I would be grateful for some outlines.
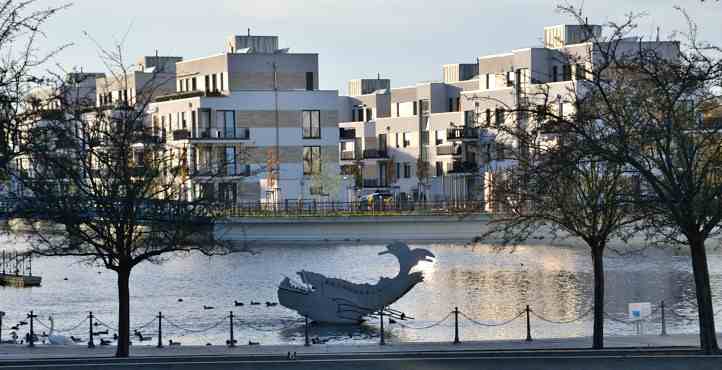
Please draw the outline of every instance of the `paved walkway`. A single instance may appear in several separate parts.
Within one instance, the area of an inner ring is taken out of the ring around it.
[[[131,356],[146,357],[201,356],[255,356],[284,355],[291,351],[300,354],[366,354],[397,353],[427,353],[457,351],[485,351],[494,352],[517,351],[522,352],[538,350],[569,350],[590,348],[592,343],[591,338],[538,339],[530,342],[516,340],[462,342],[456,345],[448,342],[435,343],[431,342],[421,343],[388,343],[384,347],[377,344],[353,345],[312,345],[308,347],[297,345],[270,345],[256,346],[242,345],[232,348],[221,346],[177,346],[158,348],[151,346],[131,346]],[[0,362],[15,360],[51,358],[81,358],[114,356],[115,346],[99,346],[91,350],[83,345],[63,346],[41,345],[31,348],[24,345],[0,345]],[[698,335],[685,335],[653,336],[622,336],[605,338],[605,347],[612,349],[616,348],[635,349],[670,348],[695,348],[699,346]]]

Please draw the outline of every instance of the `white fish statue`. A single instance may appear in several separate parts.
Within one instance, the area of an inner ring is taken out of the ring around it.
[[[335,278],[329,278],[321,274],[307,271],[301,271],[297,273],[301,279],[301,283],[297,283],[286,277],[280,284],[278,290],[279,304],[296,311],[301,315],[317,322],[341,324],[353,324],[363,322],[365,316],[379,311],[395,302],[407,293],[417,284],[423,281],[424,277],[422,272],[410,273],[410,270],[420,262],[433,262],[434,254],[424,249],[410,249],[405,243],[395,242],[387,246],[385,250],[378,255],[391,254],[398,259],[400,270],[397,276],[392,278],[381,277],[377,284],[358,284]]]

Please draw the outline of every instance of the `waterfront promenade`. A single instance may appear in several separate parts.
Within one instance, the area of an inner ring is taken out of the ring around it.
[[[310,369],[393,369],[412,368],[435,369],[667,369],[718,369],[722,360],[722,356],[702,356],[697,349],[698,337],[694,335],[674,335],[670,336],[622,336],[605,338],[607,349],[599,351],[588,350],[591,344],[591,338],[545,339],[531,341],[492,341],[464,342],[455,345],[450,343],[416,343],[373,345],[254,346],[240,345],[234,348],[222,346],[177,346],[161,348],[150,346],[131,347],[131,359],[112,360],[115,348],[111,346],[89,349],[83,346],[38,346],[34,348],[16,345],[0,345],[0,369],[52,368],[57,369],[83,368],[88,369],[114,368],[143,369],[161,368],[170,369],[208,369],[243,368],[266,369],[287,368]],[[289,359],[288,354],[296,352],[296,356]]]

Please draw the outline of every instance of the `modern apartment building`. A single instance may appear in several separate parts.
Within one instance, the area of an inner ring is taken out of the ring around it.
[[[488,126],[522,124],[530,118],[525,115],[508,113],[518,107],[545,103],[535,101],[531,92],[538,91],[541,86],[548,87],[551,96],[557,96],[552,108],[563,114],[573,114],[574,104],[567,99],[570,91],[578,91],[595,66],[578,62],[593,60],[596,45],[589,41],[589,35],[601,35],[601,26],[560,25],[544,28],[544,46],[512,50],[508,53],[482,56],[474,64],[452,64],[443,66],[443,81],[420,83],[411,87],[391,88],[389,79],[356,80],[349,82],[349,96],[340,98],[340,159],[343,173],[357,175],[356,187],[362,193],[388,191],[402,196],[432,200],[452,200],[483,199],[489,207],[493,203],[488,190],[493,184],[496,170],[514,164],[507,154],[518,144]],[[673,57],[680,47],[676,42],[643,42],[637,39],[629,39],[618,46],[617,53],[634,48],[652,48]]]
[[[278,49],[278,36],[231,36],[223,53],[195,59],[180,61],[175,65],[175,92],[158,98],[150,107],[151,126],[153,131],[171,147],[175,148],[194,176],[183,185],[189,198],[204,195],[228,204],[246,201],[280,202],[286,200],[317,198],[325,193],[313,176],[338,174],[338,141],[337,90],[323,91],[318,89],[318,54],[306,53],[290,53],[288,49]]]
[[[97,106],[104,107],[122,102],[132,105],[138,104],[146,105],[156,97],[173,93],[176,85],[176,63],[182,61],[182,56],[144,56],[130,69],[126,71],[117,71],[113,74],[99,77],[96,81],[97,99]]]

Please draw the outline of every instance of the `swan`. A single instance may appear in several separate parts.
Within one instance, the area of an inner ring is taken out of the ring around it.
[[[48,335],[48,340],[49,344],[56,345],[69,345],[74,344],[73,341],[61,335],[55,335],[54,332],[54,320],[51,315],[48,319],[50,323],[50,329]]]

